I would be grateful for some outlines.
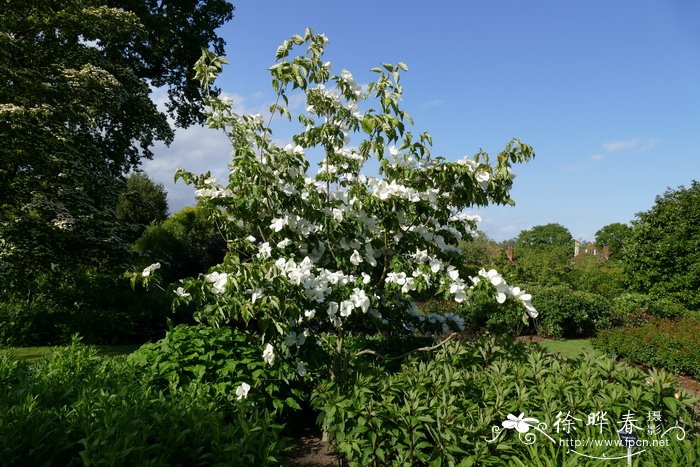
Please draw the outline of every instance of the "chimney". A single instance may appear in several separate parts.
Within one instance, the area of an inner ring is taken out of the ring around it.
[[[609,247],[610,246],[604,246],[603,249],[603,256],[607,259],[608,259],[610,254]]]
[[[580,251],[580,243],[577,239],[575,242],[574,255],[574,257],[578,256]]]
[[[514,261],[514,249],[513,245],[507,245],[506,250],[506,255],[508,262],[513,263]]]

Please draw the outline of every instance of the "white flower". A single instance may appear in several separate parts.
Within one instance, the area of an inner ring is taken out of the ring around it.
[[[328,308],[327,313],[329,316],[333,316],[337,313],[339,306],[337,302],[330,301],[329,304]]]
[[[313,319],[316,313],[316,311],[312,309],[313,310],[305,310],[304,314],[307,320],[309,320]]]
[[[367,273],[363,272],[361,274],[363,284],[367,285],[368,284],[370,283],[371,279],[371,278]]]
[[[251,387],[250,385],[244,382],[236,389],[236,392],[237,400],[240,400],[246,398]]]
[[[475,177],[477,181],[480,185],[483,190],[485,190],[488,186],[488,182],[490,179],[490,175],[489,173],[484,171],[479,171],[481,172],[477,172]]]
[[[353,253],[350,258],[350,262],[355,265],[359,265],[363,260],[362,256],[361,256],[357,250],[353,250]]]
[[[531,427],[535,424],[539,423],[539,420],[534,418],[524,418],[524,413],[522,413],[517,417],[511,414],[507,414],[507,420],[502,422],[502,426],[507,429],[511,429],[515,428],[519,433],[527,433]]]
[[[389,149],[389,153],[393,156],[398,156],[399,152],[398,148],[395,147],[397,146],[391,146]]]
[[[459,271],[453,266],[448,266],[447,271],[447,273],[450,278],[451,279],[456,281],[459,277]]]
[[[248,241],[253,243],[256,242],[256,238],[254,236],[250,235],[246,237],[246,241],[247,239]]]
[[[282,230],[286,224],[286,220],[282,218],[275,218],[270,225],[270,228],[274,230],[276,232],[278,232]]]
[[[290,239],[286,238],[285,239],[277,243],[277,247],[281,249],[283,249],[290,245],[292,242]]]
[[[147,277],[151,275],[154,270],[160,269],[161,266],[159,262],[152,264],[144,269],[142,272],[142,277]]]
[[[185,292],[185,291],[183,287],[179,287],[173,292],[178,296],[183,298],[188,297],[192,294]]]
[[[264,295],[263,292],[264,291],[260,288],[259,288],[252,292],[251,301],[253,303],[255,303],[255,301]]]
[[[300,361],[297,368],[297,372],[299,375],[299,376],[303,377],[307,374],[307,370],[303,361]]]
[[[358,288],[354,288],[349,300],[353,303],[354,307],[362,309],[363,313],[367,313],[371,304],[369,298],[366,294],[364,290]]]
[[[432,272],[435,273],[439,272],[442,269],[443,265],[441,261],[437,259],[431,259],[429,263]]]
[[[262,354],[263,358],[263,360],[271,366],[273,365],[275,359],[274,348],[271,344],[268,343]]]
[[[224,292],[226,288],[228,277],[226,273],[213,272],[205,276],[205,279],[209,282],[213,284],[211,288],[211,292],[215,294],[220,294]]]
[[[345,300],[340,303],[340,316],[345,317],[350,316],[354,307],[354,303],[348,300]]]
[[[259,250],[259,251],[256,256],[260,259],[266,259],[271,257],[271,254],[272,250],[270,245],[269,242],[265,242],[260,245]]]

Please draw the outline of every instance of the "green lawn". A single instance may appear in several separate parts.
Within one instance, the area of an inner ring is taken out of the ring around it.
[[[0,354],[12,351],[17,358],[31,362],[38,360],[50,354],[56,347],[44,346],[46,347],[17,347],[4,349],[0,349]],[[102,345],[100,346],[95,346],[101,354],[110,356],[127,355],[139,348],[139,345]]]
[[[587,339],[571,339],[567,340],[547,340],[537,343],[549,353],[557,353],[568,358],[576,358],[586,351],[595,352],[589,340]]]

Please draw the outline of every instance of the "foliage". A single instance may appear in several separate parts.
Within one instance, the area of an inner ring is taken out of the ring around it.
[[[327,39],[308,30],[302,36],[295,35],[277,50],[277,63],[270,68],[277,100],[270,110],[292,119],[287,103],[296,91],[303,94],[307,109],[296,116],[302,128],[285,148],[278,146],[270,136],[272,130],[257,116],[234,115],[230,101],[209,97],[208,126],[224,131],[233,143],[233,156],[227,185],[221,185],[207,173],[199,176],[180,169],[176,176],[195,186],[200,203],[227,240],[228,252],[223,263],[210,269],[209,273],[186,279],[175,290],[178,303],[194,304],[196,319],[204,323],[254,329],[269,365],[282,360],[293,361],[292,368],[304,363],[306,336],[329,332],[338,337],[334,342],[334,375],[347,355],[342,351],[346,332],[384,332],[399,335],[418,331],[441,332],[464,325],[461,317],[454,315],[421,316],[413,304],[418,296],[430,293],[464,302],[480,280],[500,304],[510,295],[521,302],[521,314],[537,315],[524,291],[510,287],[496,271],[467,271],[460,262],[458,242],[474,231],[476,218],[462,212],[465,208],[493,203],[508,204],[513,202],[508,193],[512,185],[511,165],[533,158],[533,149],[517,140],[511,141],[492,164],[485,152],[453,163],[430,155],[431,138],[426,132],[415,138],[410,129],[411,118],[398,106],[402,94],[401,73],[407,69],[406,64],[384,64],[372,70],[378,77],[363,90],[346,70],[331,76],[330,63],[322,61]],[[197,76],[205,89],[212,85],[226,60],[206,52],[196,66]],[[324,156],[314,177],[305,154],[316,147]],[[155,264],[133,274],[134,280],[153,281],[160,266]],[[376,157],[379,177],[362,175],[364,163]],[[305,46],[307,50],[292,58],[293,48]],[[358,141],[358,147],[347,146],[346,141]]]
[[[515,243],[516,247],[521,247],[535,249],[550,249],[554,247],[561,249],[571,250],[573,238],[569,230],[565,227],[559,224],[553,223],[535,226],[532,229],[522,231],[516,238]]]
[[[482,268],[490,268],[501,253],[499,246],[482,231],[476,231],[473,236],[465,239],[459,245],[462,252],[462,259],[467,267],[471,267],[475,270]]]
[[[117,221],[134,227],[135,238],[139,236],[149,224],[162,222],[167,218],[168,212],[167,194],[163,185],[152,181],[144,172],[133,172],[126,177],[125,185],[120,193],[116,209]]]
[[[651,296],[643,294],[629,292],[618,295],[612,299],[611,318],[613,326],[641,326],[653,317],[671,319],[678,319],[691,313],[680,304],[670,299],[665,298],[657,299]]]
[[[610,302],[602,296],[587,292],[577,291],[565,286],[556,286],[554,287],[533,287],[533,301],[535,305],[543,314],[538,324],[538,334],[547,336],[571,338],[578,337],[590,337],[600,330],[610,326]]]
[[[646,373],[617,363],[605,356],[584,355],[581,360],[563,361],[541,351],[514,346],[510,343],[487,340],[475,344],[451,343],[433,354],[414,355],[396,372],[388,372],[380,365],[359,374],[347,393],[332,382],[321,384],[314,392],[314,404],[321,412],[320,419],[339,452],[351,465],[487,465],[503,465],[523,458],[529,466],[538,461],[545,465],[561,465],[575,455],[542,439],[530,446],[523,444],[513,434],[506,434],[493,443],[485,441],[494,437],[492,427],[500,427],[509,414],[526,414],[552,427],[558,412],[567,412],[584,421],[591,412],[606,411],[611,421],[603,435],[590,430],[578,436],[617,438],[615,422],[628,410],[639,414],[654,410],[661,412],[664,424],[673,425],[676,421],[693,431],[692,399],[680,390],[674,380],[663,372]],[[682,451],[691,448],[691,442],[679,442]],[[605,452],[591,450],[586,453],[600,455]],[[649,452],[652,463],[655,454]]]
[[[232,458],[251,464],[280,462],[286,443],[280,436],[281,426],[272,422],[269,415],[253,408],[240,406],[224,409],[200,387],[193,386],[166,393],[150,388],[139,381],[139,373],[126,361],[97,356],[95,351],[74,341],[69,347],[57,350],[52,356],[30,367],[6,355],[0,355],[0,379],[3,389],[0,393],[0,456],[7,465],[180,465],[227,464]]]
[[[586,255],[582,257],[577,258],[566,279],[569,284],[576,290],[587,292],[595,293],[611,299],[626,291],[625,280],[622,263],[617,260],[613,260],[601,261],[599,256]]]
[[[170,308],[170,299],[159,291],[146,291],[132,292],[125,281],[116,281],[110,276],[81,277],[78,283],[48,284],[46,288],[52,293],[37,293],[29,301],[19,294],[6,294],[0,305],[0,346],[55,345],[69,343],[73,334],[78,333],[90,344],[139,343],[162,336],[166,327],[166,321]],[[35,278],[36,287],[41,288],[52,276]],[[178,314],[174,319],[179,320],[184,319]]]
[[[248,400],[250,404],[267,408],[272,412],[299,409],[302,401],[307,397],[303,382],[295,367],[292,371],[283,365],[271,367],[262,358],[257,339],[249,333],[229,328],[218,328],[180,325],[170,330],[164,338],[155,343],[145,345],[128,357],[143,373],[144,384],[162,390],[178,390],[192,385],[201,386],[215,396],[232,405],[237,398],[236,390],[243,383],[250,384],[251,393]],[[287,380],[286,374],[294,374],[293,378]]]
[[[213,31],[231,16],[232,6],[221,0],[207,2],[67,0],[1,1],[0,14],[0,119],[0,193],[0,278],[4,289],[9,288],[30,295],[36,292],[34,280],[38,274],[54,274],[51,283],[62,282],[64,273],[76,274],[122,270],[129,252],[123,227],[116,222],[115,211],[120,186],[119,177],[153,154],[150,149],[155,141],[171,142],[173,134],[165,116],[150,99],[150,86],[170,86],[170,107],[183,125],[197,119],[195,110],[201,103],[200,93],[192,94],[191,69],[202,47],[212,45],[220,51],[223,43]]]
[[[688,375],[700,379],[700,319],[696,317],[688,317],[675,321],[656,318],[651,319],[641,326],[637,327],[629,326],[602,331],[593,342],[595,347],[607,352],[618,355],[630,361],[650,367],[663,368],[675,373]]]
[[[169,217],[162,223],[149,226],[136,241],[133,246],[134,250],[141,255],[140,260],[142,267],[152,263],[158,262],[163,265],[163,276],[166,281],[171,282],[205,272],[211,267],[222,262],[226,249],[226,242],[216,227],[207,221],[206,212],[199,206],[185,208]]]
[[[619,223],[612,223],[604,226],[595,233],[595,244],[600,247],[609,247],[609,258],[618,259],[623,256],[623,247],[630,237],[632,229],[627,224]]]
[[[626,248],[624,258],[626,275],[633,290],[660,298],[666,297],[677,301],[690,309],[700,309],[700,220],[700,183],[694,180],[688,188],[669,189],[662,196],[657,196],[654,206],[648,211],[637,213],[637,219],[632,222],[632,233]]]

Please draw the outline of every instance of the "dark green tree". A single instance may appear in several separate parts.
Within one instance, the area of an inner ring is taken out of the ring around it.
[[[0,0],[0,199],[0,280],[5,288],[29,289],[38,275],[117,268],[127,256],[128,246],[115,215],[122,175],[152,156],[151,148],[155,141],[170,142],[174,134],[165,115],[150,98],[151,86],[164,86],[170,91],[169,111],[182,126],[200,120],[200,96],[191,83],[191,70],[203,47],[222,51],[223,42],[214,31],[232,15],[233,6],[223,0],[202,1]]]
[[[648,211],[637,213],[636,218],[632,223],[632,232],[625,249],[624,258],[625,272],[630,285],[634,290],[651,295],[657,298],[671,298],[691,309],[700,309],[700,183],[693,180],[689,188],[682,186],[676,189],[668,189],[662,196],[657,196],[653,207]]]
[[[515,240],[516,248],[520,247],[540,249],[551,249],[552,247],[573,250],[573,238],[569,230],[565,227],[559,224],[553,223],[535,226],[531,229],[522,231]]]
[[[622,255],[623,248],[625,243],[631,234],[631,228],[629,225],[621,223],[613,223],[605,226],[596,232],[595,237],[595,242],[598,247],[609,247],[609,258],[619,259]]]
[[[509,279],[518,283],[534,285],[553,285],[568,284],[572,269],[571,258],[573,254],[573,239],[569,230],[559,224],[552,223],[538,226],[523,231],[513,240],[514,263],[509,263],[503,258],[499,261],[498,266]]]
[[[120,194],[116,210],[117,220],[121,223],[132,227],[134,231],[134,239],[141,235],[147,226],[154,222],[158,223],[164,221],[168,215],[167,195],[164,186],[160,183],[153,182],[144,172],[133,172],[126,177],[123,190]]]

